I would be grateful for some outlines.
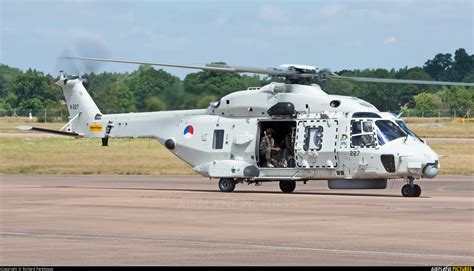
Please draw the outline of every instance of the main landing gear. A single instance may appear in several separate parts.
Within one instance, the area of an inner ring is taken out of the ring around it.
[[[221,192],[233,192],[235,188],[236,183],[234,179],[230,178],[221,178],[218,185]]]
[[[287,193],[291,193],[295,190],[296,186],[296,182],[294,181],[279,181],[279,185],[282,192]]]
[[[419,185],[415,184],[414,183],[414,178],[412,177],[408,177],[406,180],[408,183],[403,186],[401,190],[402,195],[405,197],[419,197],[421,194],[421,188]]]
[[[218,185],[221,192],[233,192],[237,183],[242,182],[242,181],[238,179],[228,178],[221,178],[219,181]],[[287,193],[291,193],[295,190],[296,186],[296,182],[291,180],[287,180],[283,181],[279,181],[279,186],[282,192]],[[251,183],[250,181],[249,184]]]

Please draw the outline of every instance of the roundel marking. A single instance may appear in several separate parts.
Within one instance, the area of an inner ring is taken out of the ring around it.
[[[194,127],[191,125],[187,125],[184,130],[183,133],[185,138],[191,138],[193,136],[194,132]]]

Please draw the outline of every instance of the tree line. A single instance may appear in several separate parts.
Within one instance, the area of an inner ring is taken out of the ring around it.
[[[258,87],[269,83],[272,78],[229,73],[202,71],[188,74],[183,80],[163,70],[146,65],[140,65],[137,70],[130,73],[111,73],[105,72],[98,74],[93,73],[85,75],[89,78],[88,90],[103,113],[141,112],[182,109],[204,108],[208,106],[209,102],[232,92],[250,87]],[[398,112],[409,109],[420,112],[427,116],[434,115],[438,112],[459,116],[469,115],[474,103],[474,88],[416,85],[368,83],[342,80],[316,82],[328,93],[333,94],[354,96],[370,102],[382,111]],[[54,84],[57,78],[33,69],[23,71],[0,63],[0,111],[5,115],[10,115],[14,112],[31,112],[35,115],[45,108],[61,110],[65,108],[61,89]],[[390,70],[384,69],[344,70],[337,72],[338,75],[382,78],[432,80],[462,82],[474,82],[474,55],[469,55],[464,48],[455,51],[454,56],[449,53],[436,55],[433,59],[427,60],[422,67],[403,68]]]

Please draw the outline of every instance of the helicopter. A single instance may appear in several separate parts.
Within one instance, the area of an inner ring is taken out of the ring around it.
[[[261,74],[284,79],[284,82],[272,82],[266,85],[233,92],[211,102],[207,108],[201,109],[113,114],[102,114],[87,91],[87,78],[61,73],[56,84],[62,88],[69,113],[69,122],[58,131],[36,127],[24,126],[17,128],[83,138],[102,138],[102,146],[107,146],[109,138],[153,138],[160,142],[172,153],[192,167],[195,172],[205,177],[218,180],[218,189],[223,192],[233,192],[237,184],[243,183],[260,185],[264,182],[278,182],[282,192],[291,193],[296,189],[296,182],[306,183],[311,180],[327,180],[329,189],[386,189],[388,179],[403,179],[406,183],[401,190],[403,197],[420,197],[422,188],[414,181],[423,178],[435,178],[440,167],[439,156],[425,142],[412,131],[401,117],[388,112],[380,112],[374,105],[355,97],[326,94],[319,85],[311,83],[311,79],[326,80],[350,80],[364,82],[439,85],[474,86],[474,83],[447,82],[340,76],[327,69],[319,69],[310,65],[287,64],[271,69],[222,65],[187,65],[87,57],[63,57],[84,61],[96,61],[194,69],[222,72]]]

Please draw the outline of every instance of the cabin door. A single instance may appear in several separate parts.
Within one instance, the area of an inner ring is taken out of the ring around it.
[[[331,119],[310,119],[298,121],[296,133],[295,156],[296,162],[296,166],[300,168],[336,168],[338,164],[338,158],[336,150],[338,137],[338,121]]]

